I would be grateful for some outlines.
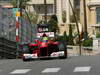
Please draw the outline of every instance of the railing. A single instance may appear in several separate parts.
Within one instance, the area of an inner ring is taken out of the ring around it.
[[[16,50],[17,50],[16,46],[16,42],[12,41],[2,38],[0,38],[0,58],[16,58]]]
[[[68,45],[67,47],[68,55],[79,55],[79,50],[80,52],[79,47],[80,46],[70,46]],[[83,47],[82,45],[81,50],[82,55],[92,55],[93,53],[93,47]]]
[[[4,45],[16,47],[16,42],[15,41],[11,41],[7,39],[0,37],[0,44],[4,44]]]

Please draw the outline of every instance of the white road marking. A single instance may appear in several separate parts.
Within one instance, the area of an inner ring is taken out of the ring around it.
[[[87,67],[76,67],[73,72],[89,72],[91,68],[90,66],[85,66]]]
[[[59,71],[60,70],[62,69],[60,68],[47,68],[43,70],[42,73],[55,73]]]
[[[32,69],[17,69],[13,71],[9,74],[24,74],[30,71]]]

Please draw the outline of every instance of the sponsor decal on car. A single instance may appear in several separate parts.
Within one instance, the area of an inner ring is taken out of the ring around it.
[[[55,57],[64,56],[64,51],[60,51],[58,52],[53,52],[51,55],[51,57]]]

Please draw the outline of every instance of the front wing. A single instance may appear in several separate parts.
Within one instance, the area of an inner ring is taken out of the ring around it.
[[[24,60],[33,59],[46,58],[53,58],[62,57],[66,56],[64,55],[64,51],[60,51],[58,52],[54,52],[50,54],[52,55],[48,56],[41,56],[39,57],[36,53],[34,54],[23,54],[23,58]]]

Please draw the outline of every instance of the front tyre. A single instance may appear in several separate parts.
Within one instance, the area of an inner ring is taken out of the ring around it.
[[[63,56],[59,57],[59,59],[66,59],[68,57],[66,56]]]

